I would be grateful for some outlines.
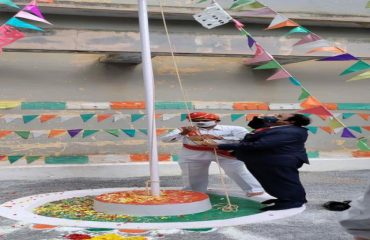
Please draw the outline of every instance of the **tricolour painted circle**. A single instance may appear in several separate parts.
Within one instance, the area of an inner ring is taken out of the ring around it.
[[[232,226],[261,222],[288,217],[304,211],[305,207],[278,211],[271,211],[259,213],[257,210],[253,215],[242,216],[247,207],[258,204],[257,202],[253,202],[240,198],[232,198],[232,201],[239,203],[240,207],[238,214],[227,213],[217,214],[207,212],[197,218],[192,215],[186,215],[175,218],[170,218],[159,221],[157,218],[151,218],[135,219],[128,215],[129,222],[125,218],[122,222],[119,218],[111,221],[102,221],[97,218],[89,220],[74,217],[63,218],[42,216],[34,213],[35,208],[41,208],[46,205],[55,202],[63,200],[67,201],[70,199],[87,198],[111,192],[126,191],[134,190],[129,188],[112,188],[108,189],[95,189],[61,192],[36,195],[17,199],[0,205],[0,216],[28,223],[45,224],[60,226],[91,228],[104,228],[127,229],[177,229],[206,228]],[[224,201],[222,196],[215,196],[211,196],[211,198]],[[213,202],[213,210],[217,207]]]

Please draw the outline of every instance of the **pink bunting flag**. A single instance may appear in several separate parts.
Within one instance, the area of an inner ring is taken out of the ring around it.
[[[27,19],[31,20],[45,23],[51,25],[51,23],[44,19],[24,11],[22,11],[18,12],[15,16],[15,17]]]
[[[273,75],[267,79],[266,79],[267,81],[281,79],[292,77],[291,74],[284,69],[281,69],[278,71]]]
[[[4,25],[0,26],[0,49],[18,40],[19,39],[24,38],[25,36],[23,33],[12,27],[7,25]]]
[[[236,19],[232,19],[232,20],[234,23],[236,28],[240,31],[244,26],[244,24],[243,24],[237,20]]]
[[[264,49],[260,44],[256,43],[255,42],[256,49],[255,56],[251,59],[247,59],[243,62],[246,64],[250,64],[262,62],[269,61],[273,59],[273,57],[267,52]]]
[[[321,37],[313,33],[311,33],[309,34],[304,37],[299,41],[292,46],[295,46],[302,45],[308,43],[316,41],[321,40]]]
[[[39,17],[44,19],[44,17],[41,12],[39,8],[38,9],[36,0],[33,0],[32,2],[27,5],[23,8],[23,11],[27,11]]]

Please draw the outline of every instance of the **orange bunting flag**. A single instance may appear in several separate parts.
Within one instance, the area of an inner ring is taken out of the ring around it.
[[[160,128],[156,129],[156,132],[158,136],[162,135],[168,132],[168,129],[163,128]]]
[[[370,126],[363,126],[362,128],[368,131],[370,131]]]
[[[6,137],[7,136],[11,134],[12,133],[14,132],[12,131],[0,131],[0,138]]]
[[[295,27],[300,26],[300,25],[284,16],[285,15],[277,14],[270,24],[266,29],[266,30],[270,30],[275,29],[286,27]]]
[[[249,121],[250,121],[255,117],[259,116],[261,114],[247,114],[246,116],[246,120]]]
[[[41,115],[40,118],[40,122],[43,123],[44,123],[57,117],[57,115]]]
[[[345,51],[338,47],[318,47],[320,48],[315,48],[307,52],[307,54],[318,52],[331,52],[339,54],[344,53],[345,53]]]
[[[310,108],[303,110],[298,111],[301,113],[305,113],[312,114],[320,116],[332,116],[331,112],[326,109],[326,108],[322,106],[318,106],[316,107]]]
[[[333,129],[331,127],[327,126],[322,126],[319,128],[326,132],[330,134],[334,133],[333,132]]]
[[[114,115],[112,114],[98,114],[97,117],[97,121],[100,122],[101,122],[112,117]]]
[[[370,114],[364,113],[358,113],[359,116],[363,119],[367,121],[369,120]]]
[[[303,109],[314,108],[312,107],[322,106],[323,104],[318,100],[314,97],[312,96],[308,96],[300,105]]]
[[[61,136],[67,133],[67,131],[65,130],[50,130],[48,137],[48,138],[52,138],[56,137]]]

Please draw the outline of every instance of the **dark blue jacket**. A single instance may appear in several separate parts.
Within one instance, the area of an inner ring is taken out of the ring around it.
[[[307,129],[305,128],[292,125],[287,125],[268,129],[260,131],[261,132],[247,134],[243,140],[235,144],[222,144],[218,146],[219,149],[228,150],[233,150],[236,158],[243,161],[247,164],[279,165],[286,166],[299,167],[304,163],[309,163],[305,147],[305,143],[308,136]]]

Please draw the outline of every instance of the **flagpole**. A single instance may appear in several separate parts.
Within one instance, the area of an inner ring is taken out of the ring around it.
[[[142,58],[143,74],[145,86],[146,96],[146,104],[148,124],[148,135],[149,155],[150,165],[151,187],[151,192],[152,196],[160,196],[160,184],[159,180],[158,157],[158,151],[157,142],[155,117],[154,106],[154,81],[152,63],[151,58],[151,54],[149,33],[147,4],[147,0],[138,0],[139,4],[139,20],[141,40],[142,50]]]

